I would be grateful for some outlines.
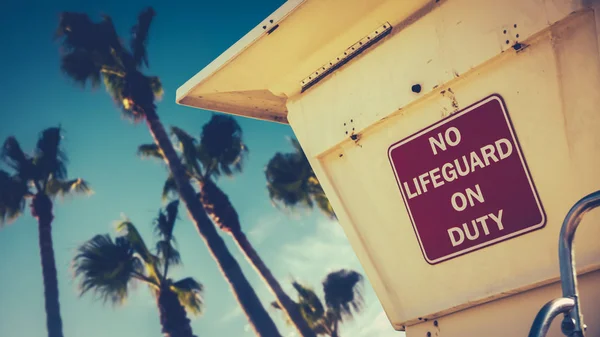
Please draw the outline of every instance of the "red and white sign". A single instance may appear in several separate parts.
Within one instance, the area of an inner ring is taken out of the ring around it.
[[[388,153],[399,187],[423,253],[428,263],[435,264],[455,257],[543,227],[546,221],[545,214],[527,167],[503,102],[501,96],[493,95],[391,146]]]

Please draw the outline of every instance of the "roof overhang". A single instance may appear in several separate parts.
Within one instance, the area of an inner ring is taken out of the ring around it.
[[[404,22],[433,0],[412,0],[408,1],[390,0],[289,0],[202,70],[177,89],[176,100],[178,104],[209,110],[282,123],[287,123],[286,100],[301,93],[303,88],[302,81],[342,53],[386,24],[394,26]]]

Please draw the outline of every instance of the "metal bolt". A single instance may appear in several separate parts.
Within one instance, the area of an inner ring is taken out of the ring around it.
[[[438,322],[436,319],[433,323],[435,327],[438,327]]]
[[[561,329],[564,335],[568,336],[572,335],[575,329],[575,321],[570,316],[566,315],[565,316],[561,324]]]
[[[431,337],[431,332],[427,332],[427,337]]]

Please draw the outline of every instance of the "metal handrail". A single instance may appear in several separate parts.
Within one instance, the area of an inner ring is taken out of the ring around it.
[[[577,274],[575,264],[575,253],[572,247],[576,231],[584,215],[589,211],[600,206],[600,191],[596,191],[582,198],[570,209],[563,222],[559,238],[559,254],[560,274],[563,297],[550,301],[541,309],[533,323],[529,336],[532,337],[541,337],[545,336],[552,320],[560,313],[564,313],[564,318],[562,326],[562,331],[566,336],[575,337],[583,337],[586,329],[580,307],[577,283]],[[572,301],[572,307],[568,308],[571,303]]]
[[[529,334],[529,337],[541,337],[546,336],[552,322],[555,317],[562,313],[565,314],[572,310],[575,305],[574,299],[570,298],[558,298],[549,302],[545,305],[542,308],[538,313],[533,323],[532,328]]]

